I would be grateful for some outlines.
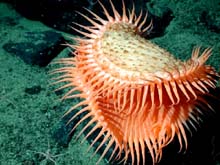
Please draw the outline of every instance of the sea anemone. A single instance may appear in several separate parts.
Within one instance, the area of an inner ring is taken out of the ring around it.
[[[80,13],[81,15],[91,23],[91,27],[75,23],[79,28],[73,28],[78,32],[85,36],[81,38],[74,38],[78,43],[73,45],[69,44],[67,45],[74,49],[74,57],[61,59],[59,62],[66,66],[55,70],[53,73],[62,73],[56,78],[58,83],[69,82],[58,89],[71,88],[62,99],[82,98],[82,101],[72,107],[65,115],[75,110],[75,114],[70,119],[69,123],[81,114],[85,114],[74,127],[73,130],[84,121],[88,121],[79,134],[79,136],[91,126],[93,127],[86,132],[84,140],[98,130],[99,132],[92,142],[91,147],[100,139],[102,139],[95,152],[99,151],[101,147],[106,146],[98,162],[106,155],[110,148],[113,150],[108,160],[122,159],[125,163],[129,156],[134,164],[145,164],[146,160],[146,147],[152,158],[153,164],[160,161],[162,154],[162,149],[170,143],[176,135],[180,145],[180,149],[187,148],[187,141],[186,130],[190,131],[192,127],[195,127],[199,121],[199,115],[203,113],[202,104],[206,105],[206,111],[212,109],[204,98],[205,95],[209,94],[210,89],[216,88],[216,84],[218,75],[214,68],[205,64],[211,53],[211,48],[205,49],[200,55],[200,48],[195,48],[190,59],[183,61],[177,59],[170,53],[157,45],[142,37],[152,26],[152,21],[146,27],[147,13],[144,17],[142,12],[137,16],[133,5],[132,10],[127,10],[123,0],[122,1],[122,15],[117,11],[111,0],[109,0],[112,9],[113,17],[103,4],[99,2],[104,12],[106,19],[102,18],[90,10],[87,10],[93,18]]]

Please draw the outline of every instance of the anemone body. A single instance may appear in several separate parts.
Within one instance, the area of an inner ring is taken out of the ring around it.
[[[199,106],[203,104],[209,105],[202,97],[208,94],[210,88],[215,88],[216,80],[218,76],[214,68],[205,64],[211,53],[211,49],[206,49],[200,56],[199,48],[194,49],[191,58],[186,61],[182,61],[177,59],[171,54],[164,49],[149,41],[141,36],[152,27],[152,22],[146,26],[147,15],[142,16],[142,12],[136,17],[134,7],[131,11],[127,11],[123,1],[122,15],[117,11],[110,0],[111,7],[113,12],[113,16],[111,16],[105,6],[101,3],[106,19],[101,18],[90,10],[91,17],[81,14],[93,25],[88,27],[83,25],[75,24],[84,30],[73,29],[84,35],[84,38],[76,38],[77,44],[69,46],[75,49],[75,57],[59,60],[66,66],[58,69],[54,73],[62,73],[57,82],[69,82],[59,89],[70,87],[70,91],[62,99],[81,97],[83,99],[80,103],[72,107],[66,114],[76,110],[75,114],[70,120],[70,122],[82,113],[87,112],[76,125],[74,129],[85,120],[89,119],[89,121],[80,132],[80,136],[89,126],[93,125],[93,128],[84,136],[87,138],[98,129],[101,129],[91,146],[104,136],[95,153],[105,144],[105,149],[100,158],[103,158],[111,147],[114,148],[109,160],[120,159],[123,152],[125,162],[130,155],[133,164],[145,164],[146,147],[148,149],[154,163],[158,162],[161,158],[162,154],[162,149],[172,141],[176,135],[181,148],[187,144],[186,130],[190,131],[191,126],[195,127],[198,122],[200,113],[203,113]],[[82,106],[81,110],[77,109]]]

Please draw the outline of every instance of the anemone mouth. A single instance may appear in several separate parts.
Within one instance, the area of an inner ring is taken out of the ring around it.
[[[87,112],[87,114],[74,126],[73,130],[84,121],[88,119],[89,121],[80,132],[78,137],[93,124],[96,125],[85,135],[85,139],[99,129],[100,131],[93,141],[91,146],[104,136],[94,153],[96,153],[102,146],[106,146],[98,162],[104,157],[112,146],[114,152],[109,156],[109,160],[120,158],[122,153],[125,152],[124,162],[128,159],[129,154],[132,160],[132,164],[141,162],[145,165],[145,149],[147,147],[154,163],[158,162],[161,158],[162,154],[162,148],[167,145],[177,136],[181,149],[184,145],[187,149],[187,140],[185,129],[190,131],[189,124],[193,127],[198,123],[197,116],[200,111],[196,106],[198,104],[204,104],[208,105],[207,101],[203,99],[204,95],[209,94],[209,89],[216,87],[216,83],[219,76],[215,69],[205,64],[211,53],[211,49],[207,49],[200,54],[200,47],[193,50],[192,57],[186,61],[180,61],[167,51],[140,36],[152,27],[152,23],[144,27],[148,15],[142,18],[142,11],[139,16],[135,15],[134,6],[131,11],[126,12],[124,1],[123,2],[122,15],[119,14],[110,0],[113,16],[111,16],[104,5],[99,2],[102,7],[107,20],[103,19],[91,11],[87,10],[94,18],[94,19],[82,14],[93,26],[89,27],[75,23],[78,26],[85,29],[85,31],[81,31],[74,27],[74,29],[85,36],[85,38],[75,38],[79,42],[75,45],[67,45],[75,49],[75,57],[61,60],[65,67],[55,70],[54,73],[63,73],[57,78],[57,83],[64,82],[69,82],[58,90],[69,87],[70,91],[63,96],[63,99],[83,98],[83,100],[69,110],[65,115],[69,114],[73,111],[76,111],[75,115],[71,117],[70,122],[78,116]],[[82,106],[81,110],[77,109]]]
[[[180,67],[180,65],[184,65],[180,61],[174,58],[170,53],[163,49],[148,41],[135,33],[130,33],[125,29],[125,31],[121,30],[120,31],[114,30],[115,31],[110,30],[106,31],[101,38],[98,43],[101,57],[107,58],[108,62],[114,65],[113,69],[117,67],[117,69],[126,70],[127,72],[131,72],[136,73],[140,75],[148,74],[153,74],[160,71],[162,72],[166,70],[171,72],[171,71]],[[130,28],[126,26],[122,26],[126,28]],[[121,72],[126,72],[124,71],[118,71]]]

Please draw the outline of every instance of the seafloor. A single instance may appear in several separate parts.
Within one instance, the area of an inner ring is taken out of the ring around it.
[[[54,92],[55,87],[49,85],[51,76],[47,73],[57,66],[51,65],[52,60],[62,57],[66,57],[70,55],[70,51],[60,44],[70,40],[67,36],[73,35],[64,30],[60,29],[56,27],[36,19],[32,19],[17,10],[15,1],[9,1],[5,2],[0,2],[0,165],[32,165],[55,164],[52,160],[46,159],[43,154],[49,153],[57,165],[94,165],[99,158],[99,154],[96,154],[91,158],[94,149],[86,152],[89,145],[89,141],[80,144],[81,136],[77,142],[74,138],[78,131],[79,133],[80,127],[71,136],[67,135],[71,128],[65,126],[65,119],[62,119],[63,114],[74,104],[74,101],[67,101],[61,102],[59,99],[64,92]],[[202,48],[213,47],[213,53],[207,63],[213,66],[219,71],[220,61],[220,0],[158,0],[144,1],[138,1],[143,5],[137,9],[143,8],[148,10],[156,19],[154,26],[156,30],[152,30],[152,34],[149,35],[151,40],[174,54],[177,58],[188,59],[191,55],[192,49],[196,46],[201,46]],[[203,115],[204,120],[200,127],[189,137],[189,148],[184,152],[178,152],[178,145],[171,143],[168,149],[166,149],[160,164],[179,165],[193,165],[197,164],[212,165],[220,164],[220,136],[218,135],[220,122],[220,117],[219,112],[220,108],[218,103],[213,103],[215,112],[215,115]],[[104,159],[99,164],[109,164]],[[216,96],[219,96],[219,91],[214,91]],[[71,22],[76,20],[67,20]]]

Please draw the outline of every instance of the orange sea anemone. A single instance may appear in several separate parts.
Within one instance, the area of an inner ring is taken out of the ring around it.
[[[83,38],[76,38],[77,44],[69,46],[75,50],[74,57],[60,60],[65,66],[53,72],[63,74],[57,77],[58,83],[63,82],[69,82],[59,89],[70,87],[70,91],[62,99],[73,98],[82,98],[83,100],[69,110],[66,114],[76,110],[75,114],[70,120],[70,122],[78,116],[87,112],[74,127],[74,129],[85,120],[89,120],[80,133],[80,136],[88,127],[93,126],[85,136],[85,140],[98,129],[99,133],[90,146],[92,146],[101,138],[102,140],[95,152],[96,153],[105,144],[105,148],[101,155],[99,161],[104,157],[110,148],[114,148],[108,160],[120,159],[123,152],[125,162],[130,156],[133,164],[145,164],[146,159],[145,154],[147,148],[152,158],[153,164],[159,161],[162,155],[162,149],[172,141],[176,135],[181,148],[187,146],[186,130],[190,131],[190,128],[195,126],[199,119],[198,114],[203,113],[203,109],[199,108],[203,104],[210,108],[203,97],[204,95],[209,94],[209,89],[215,88],[218,75],[214,68],[205,64],[211,53],[211,49],[207,49],[200,54],[200,49],[196,48],[192,53],[192,57],[186,61],[177,60],[173,55],[146,39],[140,36],[152,27],[152,23],[146,24],[147,15],[142,17],[142,12],[137,16],[135,15],[134,6],[131,11],[127,11],[123,0],[122,1],[122,14],[120,15],[113,4],[110,0],[113,16],[109,12],[103,4],[99,2],[106,16],[106,20],[89,10],[88,11],[93,18],[80,14],[92,24],[92,26],[86,26],[74,23],[85,30],[74,29],[85,36]],[[82,109],[77,109],[82,106]]]

